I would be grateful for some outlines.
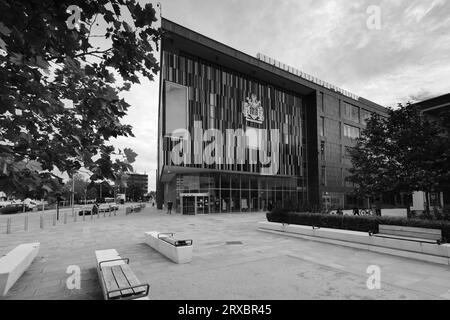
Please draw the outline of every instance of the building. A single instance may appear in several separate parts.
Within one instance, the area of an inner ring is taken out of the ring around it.
[[[128,175],[127,182],[126,195],[127,199],[131,199],[133,201],[143,200],[145,195],[148,193],[148,175],[146,174],[129,173]]]
[[[353,146],[371,113],[388,115],[385,108],[261,54],[255,58],[168,20],[162,18],[161,64],[160,85],[157,202],[159,208],[171,200],[176,211],[188,214],[255,211],[266,210],[274,207],[317,208],[323,205],[329,208],[351,208],[356,200],[349,195],[353,187],[344,181],[351,164],[347,151]]]
[[[436,120],[440,117],[442,112],[446,111],[446,112],[450,111],[450,93],[444,95],[422,101],[415,104],[423,113],[427,117],[432,120]],[[443,208],[449,206],[450,206],[450,181],[447,183],[445,183],[440,186],[440,190],[434,193],[430,193],[428,196],[429,203],[431,207]],[[426,206],[426,196],[424,192],[415,192],[413,195],[413,205],[410,210],[417,211],[424,211]]]

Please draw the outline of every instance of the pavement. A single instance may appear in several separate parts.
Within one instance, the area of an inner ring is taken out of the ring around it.
[[[140,280],[150,284],[150,299],[178,300],[189,299],[198,300],[221,299],[229,300],[330,299],[352,300],[367,299],[391,300],[428,299],[450,299],[450,267],[329,244],[281,236],[257,231],[257,222],[266,220],[264,213],[198,215],[194,216],[168,215],[153,208],[147,208],[139,213],[82,221],[65,225],[0,235],[0,254],[5,254],[20,243],[41,242],[40,252],[34,262],[3,299],[103,299],[97,272],[94,251],[104,249],[116,249],[123,258],[130,258],[130,266]],[[173,232],[179,237],[194,240],[193,262],[178,266],[144,243],[146,231]],[[378,266],[380,271],[381,288],[373,290],[368,289],[367,283],[371,274],[367,273],[369,266]],[[69,266],[78,266],[81,271],[81,289],[68,289],[66,282],[71,279]]]

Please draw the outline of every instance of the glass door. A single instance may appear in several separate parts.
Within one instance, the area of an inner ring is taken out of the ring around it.
[[[205,196],[197,196],[196,199],[197,206],[197,210],[196,214],[208,214],[209,212],[209,197]]]
[[[183,208],[183,209],[182,213],[185,215],[195,215],[196,213],[196,197],[192,196],[187,196],[182,198]]]

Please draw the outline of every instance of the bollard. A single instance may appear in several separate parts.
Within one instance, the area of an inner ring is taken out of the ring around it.
[[[56,226],[56,221],[57,217],[56,213],[54,214],[53,215],[53,226]]]
[[[111,213],[110,206],[108,210],[109,214],[109,217],[111,217]]]
[[[29,215],[27,214],[24,218],[24,231],[28,231],[28,227]]]
[[[67,224],[67,216],[68,216],[66,211],[64,214],[64,224]]]
[[[104,217],[105,219],[106,215],[106,211],[103,211]]]
[[[42,215],[40,215],[40,228],[43,229],[44,229],[44,220]]]
[[[7,228],[6,233],[9,234],[11,233],[11,217],[8,217],[7,220]]]
[[[93,209],[91,209],[90,213],[91,211],[91,220],[93,220]]]
[[[85,210],[83,210],[83,221],[85,221]]]

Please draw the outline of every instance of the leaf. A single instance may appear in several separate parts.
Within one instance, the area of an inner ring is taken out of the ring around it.
[[[30,171],[34,171],[38,172],[42,171],[42,165],[38,161],[32,160],[26,164],[26,168],[30,170]]]
[[[122,23],[124,28],[125,28],[126,31],[130,33],[134,31],[133,30],[129,24],[127,22],[123,21],[123,23]]]
[[[23,55],[18,53],[12,53],[9,59],[11,63],[18,65],[23,65]]]
[[[118,4],[114,3],[112,5],[114,11],[117,16],[120,16],[121,14],[120,6]]]
[[[46,190],[48,193],[51,193],[53,190],[51,186],[47,184],[44,184],[42,187],[42,189]]]
[[[6,36],[8,36],[11,32],[11,30],[2,23],[4,22],[0,22],[0,33]]]
[[[6,44],[2,39],[1,37],[0,39],[0,49],[4,50],[5,52],[6,50]]]
[[[45,60],[41,57],[43,56],[38,56],[36,59],[36,65],[40,67],[40,68],[45,70],[46,72],[50,68],[50,64]]]

